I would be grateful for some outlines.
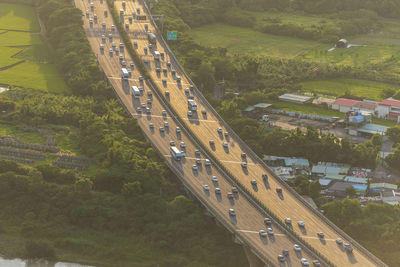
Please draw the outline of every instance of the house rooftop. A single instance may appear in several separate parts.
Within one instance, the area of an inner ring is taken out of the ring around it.
[[[352,99],[340,98],[336,99],[333,103],[334,104],[336,104],[341,106],[352,107],[357,103],[361,102],[362,101]]]
[[[372,110],[375,110],[376,104],[377,103],[374,103],[361,101],[356,103],[352,106],[355,108],[364,109]]]
[[[382,101],[377,104],[379,105],[388,106],[392,106],[399,107],[400,109],[400,100],[393,99],[391,98],[387,98],[389,99],[382,100]]]

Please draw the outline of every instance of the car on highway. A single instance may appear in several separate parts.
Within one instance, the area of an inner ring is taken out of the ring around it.
[[[323,239],[324,237],[324,233],[322,232],[318,232],[317,235],[319,238]]]
[[[280,262],[284,262],[285,261],[285,257],[281,255],[278,255],[278,261]]]
[[[170,141],[170,146],[175,146],[175,142],[174,141]]]
[[[197,171],[198,170],[198,166],[196,165],[192,165],[192,167],[193,171]]]
[[[185,88],[185,90],[184,90],[186,95],[189,95],[189,88]]]
[[[169,124],[166,120],[164,123],[164,127],[167,128],[169,127]]]
[[[274,235],[274,232],[272,228],[268,227],[267,230],[268,234],[270,235]]]
[[[276,190],[277,193],[280,194],[282,193],[282,188],[281,187],[277,187]]]
[[[257,185],[257,181],[253,179],[252,181],[251,179],[251,183],[254,187],[255,186]]]
[[[229,215],[232,216],[236,216],[236,213],[234,209],[229,209]]]
[[[220,133],[222,133],[222,128],[217,128],[217,132]]]
[[[225,138],[227,138],[229,135],[229,133],[227,132],[224,133]]]
[[[260,236],[265,238],[267,235],[267,234],[264,230],[260,230],[259,233]]]
[[[193,113],[191,113],[193,112],[189,110],[188,113],[188,117],[191,117]]]
[[[226,142],[224,142],[223,145],[224,148],[228,148],[228,143]]]
[[[210,140],[209,142],[210,146],[214,146],[215,144],[214,140]]]
[[[317,260],[313,260],[313,266],[316,267],[320,267],[321,265],[321,263]]]
[[[142,103],[141,106],[144,110],[146,108],[146,104],[144,103]]]
[[[205,159],[205,166],[210,166],[211,164],[211,163],[209,159]]]
[[[202,111],[203,116],[204,115],[208,114],[207,113],[207,112],[204,108]]]
[[[309,262],[308,261],[306,258],[302,258],[301,261],[302,266],[309,266]]]
[[[203,187],[205,191],[209,191],[209,186],[208,185],[204,185]]]
[[[271,219],[269,218],[264,218],[264,221],[265,225],[270,226],[272,223]]]
[[[353,248],[349,243],[345,243],[344,246],[345,250],[350,253],[352,253],[353,252]]]
[[[180,146],[182,149],[186,148],[186,144],[182,141],[180,144]]]
[[[181,129],[178,127],[176,127],[176,133],[179,133],[177,134],[181,133]]]
[[[247,163],[246,162],[242,162],[241,164],[242,168],[245,168],[243,169],[247,168]]]
[[[229,199],[233,199],[234,197],[233,193],[229,192],[227,194],[227,198]]]
[[[212,179],[213,183],[217,184],[218,182],[218,178],[216,176],[212,176]]]
[[[171,66],[171,62],[169,60],[167,63],[168,68],[169,67]]]
[[[262,174],[262,178],[264,182],[268,180],[268,175],[266,174]]]
[[[162,116],[165,117],[167,116],[167,114],[166,110],[162,110]]]
[[[147,94],[149,98],[152,98],[152,92],[151,91],[147,91]]]
[[[136,111],[137,109],[137,113],[141,113],[142,111],[141,107],[137,107]]]
[[[341,238],[337,238],[336,241],[336,242],[338,245],[342,245],[343,244],[343,240]]]
[[[305,226],[305,225],[304,221],[299,221],[298,224],[299,227],[304,228]]]
[[[147,100],[147,104],[150,105],[152,104],[152,98],[148,98]]]
[[[164,127],[160,127],[159,130],[159,131],[163,133],[165,131]]]
[[[215,193],[217,194],[221,194],[221,189],[219,188],[215,188]]]
[[[146,111],[146,113],[149,114],[151,113],[150,107],[149,109],[147,106]]]
[[[154,128],[154,124],[152,123],[151,124],[150,122],[149,127],[152,131]]]
[[[167,91],[165,91],[165,95],[168,99],[170,97],[170,93],[167,89]]]
[[[164,77],[162,80],[163,86],[166,86],[167,85],[167,81]]]
[[[238,192],[238,188],[236,186],[232,186],[232,192],[235,194],[239,193]]]
[[[244,160],[246,160],[247,156],[246,153],[241,153],[241,158]]]
[[[288,256],[289,254],[289,250],[285,249],[286,250],[282,250],[282,254],[285,256]]]
[[[290,225],[292,222],[292,220],[290,218],[286,218],[285,221],[285,223]]]
[[[196,157],[200,157],[201,154],[199,150],[195,150],[195,155]]]
[[[300,252],[301,251],[301,247],[297,244],[294,244],[294,249],[296,252]]]
[[[199,158],[196,159],[196,164],[199,165],[201,165],[201,159]]]

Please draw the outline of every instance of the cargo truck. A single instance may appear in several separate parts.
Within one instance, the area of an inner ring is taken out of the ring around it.
[[[138,87],[134,86],[132,86],[132,94],[135,98],[139,98],[141,95],[141,93]]]

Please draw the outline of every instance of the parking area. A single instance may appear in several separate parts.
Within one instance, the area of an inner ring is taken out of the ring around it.
[[[352,141],[356,143],[366,142],[368,139],[363,137],[357,136],[352,136],[348,134],[346,129],[342,127],[336,126],[332,123],[328,122],[301,118],[296,118],[288,116],[272,114],[269,114],[269,121],[263,123],[268,127],[278,127],[285,130],[293,130],[299,127],[301,130],[305,130],[310,126],[321,131],[321,132],[326,134],[331,133],[340,138],[348,137]]]

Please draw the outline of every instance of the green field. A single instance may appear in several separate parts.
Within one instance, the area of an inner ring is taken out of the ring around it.
[[[335,96],[335,97],[344,95],[346,92],[350,92],[350,94],[355,96],[360,97],[371,100],[382,100],[381,93],[384,89],[390,89],[399,90],[400,86],[382,83],[363,80],[351,79],[338,78],[336,79],[325,80],[307,81],[298,84],[302,86],[302,92],[316,92],[314,93],[330,96]]]
[[[5,31],[8,29],[14,30],[35,31],[40,30],[38,24],[33,8],[29,6],[8,4],[0,4],[0,29],[7,29],[4,31],[0,32],[0,68],[4,68],[0,72],[0,84],[36,89],[54,93],[64,93],[68,94],[70,92],[54,64],[51,64],[51,56],[49,53],[49,49],[46,44],[42,41],[40,35],[27,32],[9,31]],[[6,67],[19,62],[23,63],[7,68]]]
[[[241,53],[239,54],[265,55],[277,57],[281,57],[292,58],[311,50],[321,46],[318,42],[305,40],[262,33],[252,29],[232,26],[221,24],[212,24],[192,29],[190,32],[195,41],[203,45],[214,47],[226,47],[231,54]]]
[[[14,30],[25,31],[36,32],[40,31],[40,27],[38,22],[33,8],[29,6],[4,3],[0,3],[0,29]]]

